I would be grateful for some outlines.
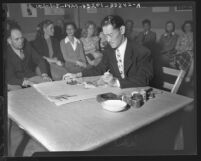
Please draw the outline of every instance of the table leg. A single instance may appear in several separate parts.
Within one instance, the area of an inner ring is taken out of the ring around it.
[[[8,156],[12,155],[11,154],[11,134],[12,124],[12,120],[10,119],[8,119],[8,147],[7,145],[8,149]]]
[[[13,156],[19,156],[19,157],[23,156],[24,151],[30,139],[30,137],[24,130],[23,132],[23,136],[22,140],[18,146],[15,152],[15,155]]]

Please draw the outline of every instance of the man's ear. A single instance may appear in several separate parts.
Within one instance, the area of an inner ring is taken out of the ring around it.
[[[9,36],[7,39],[7,43],[10,44],[11,44],[11,38]]]
[[[123,36],[125,33],[125,26],[121,26],[120,28],[120,32]]]

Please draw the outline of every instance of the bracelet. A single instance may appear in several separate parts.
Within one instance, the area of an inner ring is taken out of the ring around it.
[[[48,77],[48,76],[45,72],[44,74],[43,72],[42,77]]]

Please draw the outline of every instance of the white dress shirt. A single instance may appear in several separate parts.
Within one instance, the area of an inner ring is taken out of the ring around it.
[[[127,38],[125,38],[125,39],[121,45],[117,48],[115,52],[116,54],[116,59],[117,57],[117,50],[120,54],[120,57],[122,64],[121,63],[123,70],[123,76],[124,74],[124,59],[125,53],[127,42]]]
[[[70,43],[71,44],[74,51],[76,50],[77,44],[77,43],[81,43],[80,42],[77,38],[74,37],[74,42],[72,42],[69,40],[68,35],[65,39],[65,43],[71,42]]]
[[[125,38],[125,39],[121,45],[116,49],[115,54],[117,51],[118,50],[119,51],[122,64],[124,77],[125,79],[124,66],[124,60],[125,54],[127,43],[127,38]],[[117,86],[118,87],[120,87],[120,83],[118,79],[115,83]]]

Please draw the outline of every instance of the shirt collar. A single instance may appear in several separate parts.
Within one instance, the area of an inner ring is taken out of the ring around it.
[[[65,43],[71,42],[70,41],[68,37],[67,35],[64,41],[65,41]],[[80,43],[80,42],[75,36],[74,39],[74,43]]]
[[[10,45],[11,49],[18,55],[20,55],[20,52],[24,50],[23,49],[19,50],[14,48],[14,47],[11,46],[13,45]]]
[[[171,32],[169,35],[167,32],[163,35],[166,36],[170,35],[174,36],[175,34],[175,32]]]

